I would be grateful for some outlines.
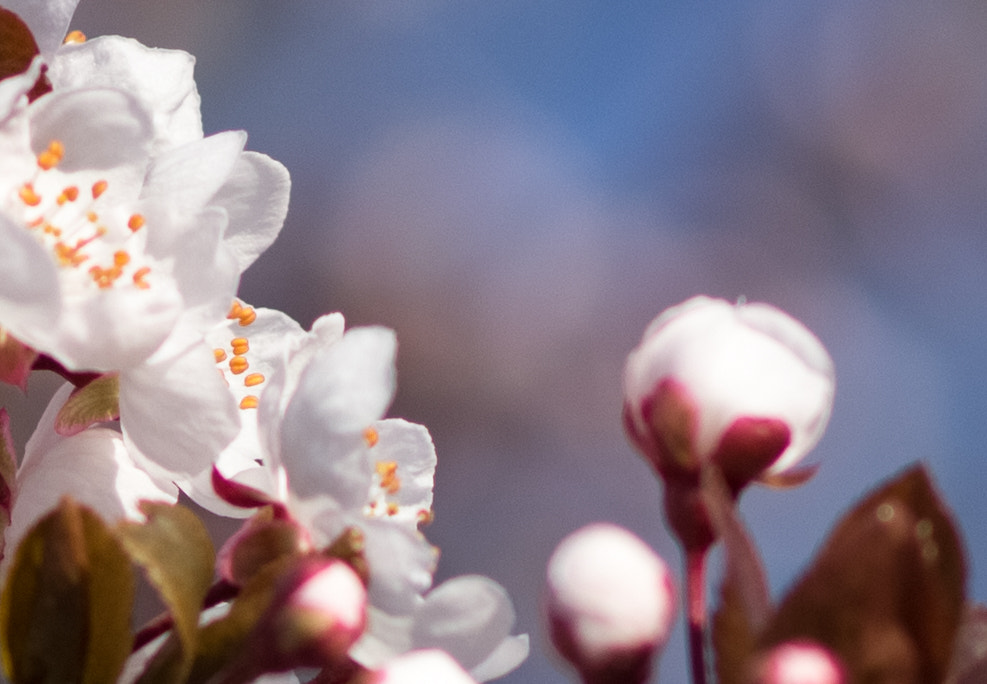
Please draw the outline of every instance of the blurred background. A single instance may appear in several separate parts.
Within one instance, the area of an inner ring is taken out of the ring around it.
[[[987,600],[987,501],[983,494],[987,477],[987,187],[987,5],[973,0],[718,1],[498,0],[209,0],[82,0],[73,25],[90,36],[114,32],[193,53],[206,133],[246,128],[250,147],[284,162],[294,178],[290,214],[279,241],[244,277],[240,294],[253,305],[281,308],[306,325],[323,312],[343,311],[351,325],[378,323],[395,328],[399,339],[399,392],[391,413],[428,425],[439,453],[434,523],[426,533],[442,550],[438,579],[465,573],[486,573],[509,589],[518,610],[518,630],[532,634],[532,657],[505,684],[571,682],[546,649],[538,612],[545,562],[560,538],[587,522],[606,519],[635,530],[678,569],[679,557],[661,522],[660,487],[622,436],[619,414],[622,361],[656,313],[696,293],[772,302],[807,323],[835,358],[839,387],[830,428],[811,458],[823,466],[813,482],[794,492],[751,491],[741,507],[765,556],[773,590],[779,594],[796,576],[838,515],[865,490],[918,458],[928,463],[964,528],[972,560],[971,595]],[[661,661],[660,679],[683,683],[688,673],[681,625]]]

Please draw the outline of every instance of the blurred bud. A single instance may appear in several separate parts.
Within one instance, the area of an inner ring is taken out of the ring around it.
[[[663,477],[696,476],[703,462],[715,463],[736,491],[758,476],[778,474],[796,463],[817,443],[828,421],[834,395],[834,372],[831,358],[817,338],[799,322],[769,304],[734,304],[700,295],[664,312],[648,327],[639,346],[628,356],[624,377],[625,421],[630,438]]]
[[[345,562],[309,556],[298,561],[279,578],[269,607],[259,620],[232,671],[244,681],[265,672],[277,672],[302,667],[332,667],[343,663],[350,648],[362,635],[366,622],[367,595],[365,586],[359,577]]]
[[[648,681],[653,659],[667,640],[675,615],[675,591],[670,574],[665,564],[650,547],[633,534],[615,525],[598,523],[583,528],[570,535],[559,544],[548,563],[546,605],[552,642],[561,655],[573,664],[586,683],[618,681],[631,683]]]
[[[424,683],[447,684],[476,684],[475,680],[449,655],[443,651],[435,649],[426,649],[407,653],[391,661],[386,667],[369,673],[357,680],[362,684],[420,684]]]
[[[229,537],[217,555],[216,567],[220,577],[234,586],[242,586],[266,565],[280,558],[309,552],[312,548],[311,538],[306,528],[288,516],[278,517],[278,511],[273,507],[267,506],[245,522],[241,529]]]
[[[843,667],[837,657],[827,649],[817,644],[809,642],[788,642],[773,648],[760,662],[755,672],[754,684],[845,684],[848,680]]]

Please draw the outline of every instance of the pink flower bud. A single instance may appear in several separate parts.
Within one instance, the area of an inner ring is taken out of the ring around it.
[[[754,680],[755,684],[844,684],[848,681],[842,664],[829,650],[817,644],[809,642],[789,642],[773,648],[760,663]]]
[[[548,563],[546,605],[552,641],[559,653],[574,665],[586,682],[645,682],[648,678],[654,657],[667,640],[675,614],[675,590],[667,566],[650,547],[633,534],[615,525],[599,523],[582,528],[562,541]]]
[[[475,680],[450,656],[443,651],[435,649],[427,649],[407,653],[393,660],[385,667],[372,673],[365,681],[369,684],[420,684],[424,683],[449,684],[476,684]]]
[[[363,582],[346,562],[318,557],[301,558],[278,579],[270,606],[258,621],[238,659],[232,663],[226,681],[246,681],[262,673],[284,671],[300,667],[332,667],[344,663],[349,650],[362,634],[366,623],[367,592]]]
[[[834,374],[832,360],[818,339],[802,324],[768,304],[734,304],[700,295],[662,313],[647,329],[639,346],[628,356],[624,377],[625,424],[631,440],[664,478],[697,479],[701,463],[712,462],[719,466],[735,492],[755,478],[774,476],[795,464],[817,443],[828,421],[834,395]]]

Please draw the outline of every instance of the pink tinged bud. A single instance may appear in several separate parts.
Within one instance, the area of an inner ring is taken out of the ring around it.
[[[363,633],[366,621],[367,594],[365,586],[355,571],[346,563],[334,560],[316,570],[299,584],[288,596],[282,617],[289,629],[294,629],[296,633],[293,638],[298,646],[303,646],[305,640],[311,640],[311,647],[314,653],[312,666],[341,659]]]
[[[675,615],[675,591],[670,574],[665,564],[650,547],[633,534],[615,525],[599,523],[582,528],[562,541],[548,563],[546,605],[552,641],[559,653],[574,666],[587,683],[608,681],[643,682],[648,679],[654,657],[667,640]]]
[[[808,642],[789,642],[773,648],[761,661],[756,673],[755,684],[844,684],[848,681],[845,670],[835,655],[825,648],[817,644]]]
[[[835,384],[832,360],[818,339],[803,325],[780,310],[766,304],[734,304],[706,297],[695,297],[660,314],[647,329],[640,344],[628,356],[624,376],[624,423],[631,441],[664,477],[696,478],[702,462],[716,462],[736,490],[755,477],[771,477],[794,465],[817,443],[827,423],[831,409]]]
[[[442,650],[429,649],[425,650],[412,651],[393,660],[385,667],[376,671],[368,678],[369,684],[421,684],[425,683],[446,684],[476,684],[475,680],[450,656]]]
[[[247,681],[261,673],[284,671],[301,667],[334,667],[346,662],[347,652],[362,634],[366,623],[367,594],[364,584],[346,562],[313,557],[302,560],[280,578],[269,608],[259,620],[248,641],[231,667],[226,681]]]

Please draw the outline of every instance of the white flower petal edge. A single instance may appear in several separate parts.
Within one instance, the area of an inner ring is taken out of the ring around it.
[[[142,520],[143,516],[138,509],[138,501],[147,500],[176,503],[178,488],[159,486],[132,460],[119,433],[107,428],[91,428],[70,437],[63,437],[55,433],[54,426],[56,415],[71,391],[71,385],[66,384],[56,392],[25,449],[25,455],[17,474],[17,492],[10,526],[6,533],[7,548],[13,549],[36,521],[55,506],[63,495],[70,495],[77,501],[92,508],[110,524],[121,519]]]
[[[505,590],[490,578],[469,574],[446,581],[418,600],[413,610],[403,615],[388,614],[376,609],[369,610],[370,627],[351,652],[351,656],[367,668],[383,667],[405,652],[429,649],[441,650],[453,658],[479,683],[498,678],[518,667],[529,654],[528,635],[511,635],[515,617],[514,609]]]
[[[55,92],[76,88],[113,87],[130,93],[139,99],[152,114],[155,133],[152,152],[157,155],[165,150],[203,137],[200,110],[200,98],[194,82],[193,73],[195,59],[189,52],[146,47],[134,39],[117,36],[100,36],[79,44],[70,44],[60,47],[51,61],[48,76]]]
[[[28,26],[32,32],[43,56],[50,57],[62,43],[79,0],[46,0],[42,2],[35,0],[5,0],[3,6],[17,14]]]

